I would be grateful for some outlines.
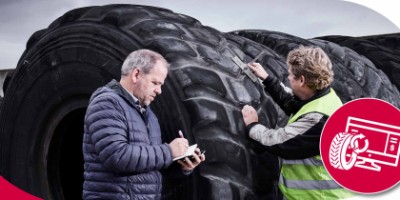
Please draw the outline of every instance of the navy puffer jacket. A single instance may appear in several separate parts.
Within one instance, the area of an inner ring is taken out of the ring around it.
[[[162,176],[159,170],[168,167],[172,162],[172,155],[168,144],[162,144],[161,139],[159,123],[156,117],[149,107],[146,109],[146,113],[142,115],[136,106],[132,97],[117,81],[113,80],[105,86],[95,91],[90,99],[85,118],[84,137],[83,141],[84,167],[84,172],[83,199],[113,199],[117,200],[130,199],[161,199]]]

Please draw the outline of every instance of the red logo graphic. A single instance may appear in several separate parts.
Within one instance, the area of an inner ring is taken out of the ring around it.
[[[400,111],[392,105],[382,100],[371,98],[362,98],[347,103],[337,110],[328,120],[321,135],[320,148],[322,160],[328,172],[337,183],[350,190],[361,193],[376,193],[384,191],[396,185],[400,180],[400,166],[399,162],[400,158]]]
[[[13,185],[6,180],[1,176],[0,177],[0,199],[11,200],[41,200],[41,199],[30,194],[29,194]]]

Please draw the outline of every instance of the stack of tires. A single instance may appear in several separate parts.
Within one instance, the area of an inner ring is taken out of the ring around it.
[[[285,125],[287,117],[257,81],[253,81],[231,58],[236,57],[247,63],[260,53],[265,53],[258,61],[272,74],[287,84],[287,68],[284,61],[288,51],[300,45],[316,45],[322,47],[332,59],[335,73],[334,87],[344,102],[363,97],[373,97],[385,100],[400,108],[398,84],[399,76],[399,56],[392,52],[398,51],[399,41],[394,45],[391,37],[372,36],[367,38],[322,37],[308,40],[281,33],[263,30],[246,30],[224,33],[203,25],[196,19],[161,8],[135,5],[108,5],[76,9],[68,12],[56,20],[46,29],[38,31],[31,36],[15,70],[9,80],[1,107],[0,120],[0,149],[1,175],[20,188],[36,196],[46,199],[81,199],[83,164],[82,146],[83,120],[90,95],[97,88],[114,79],[119,80],[121,63],[131,51],[142,48],[152,49],[162,54],[170,62],[171,67],[161,95],[151,105],[159,119],[163,134],[163,140],[168,142],[175,138],[179,129],[183,130],[191,143],[196,143],[203,149],[207,149],[207,159],[190,177],[178,179],[165,176],[163,199],[276,199],[279,195],[276,188],[279,169],[278,158],[264,151],[259,145],[247,139],[240,110],[246,104],[254,106],[259,113],[261,122],[271,128]],[[349,40],[366,40],[361,48],[357,43],[345,42]],[[382,56],[391,58],[390,66]]]

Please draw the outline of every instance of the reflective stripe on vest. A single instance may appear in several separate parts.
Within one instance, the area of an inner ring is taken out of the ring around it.
[[[310,158],[298,160],[290,160],[282,159],[282,167],[279,182],[279,187],[286,199],[338,199],[353,196],[353,194],[344,189],[333,180],[332,179],[324,167],[320,156],[316,156]],[[316,112],[324,114],[328,116],[332,115],[342,104],[342,102],[332,88],[328,94],[312,101],[303,106],[300,110],[289,119],[288,124],[296,121],[302,115],[312,112]]]

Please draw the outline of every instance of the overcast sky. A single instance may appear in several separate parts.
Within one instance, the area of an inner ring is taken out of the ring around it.
[[[125,3],[158,6],[169,9],[177,13],[181,13],[197,19],[204,25],[209,26],[221,31],[231,31],[241,29],[262,29],[282,32],[307,39],[319,36],[334,35],[340,35],[357,36],[399,32],[398,27],[383,15],[367,7],[347,1],[335,0],[220,0],[114,0],[0,0],[0,69],[10,69],[15,68],[18,60],[25,49],[25,45],[30,36],[36,31],[45,28],[54,20],[69,10],[80,7],[94,5],[101,5],[113,3]]]

